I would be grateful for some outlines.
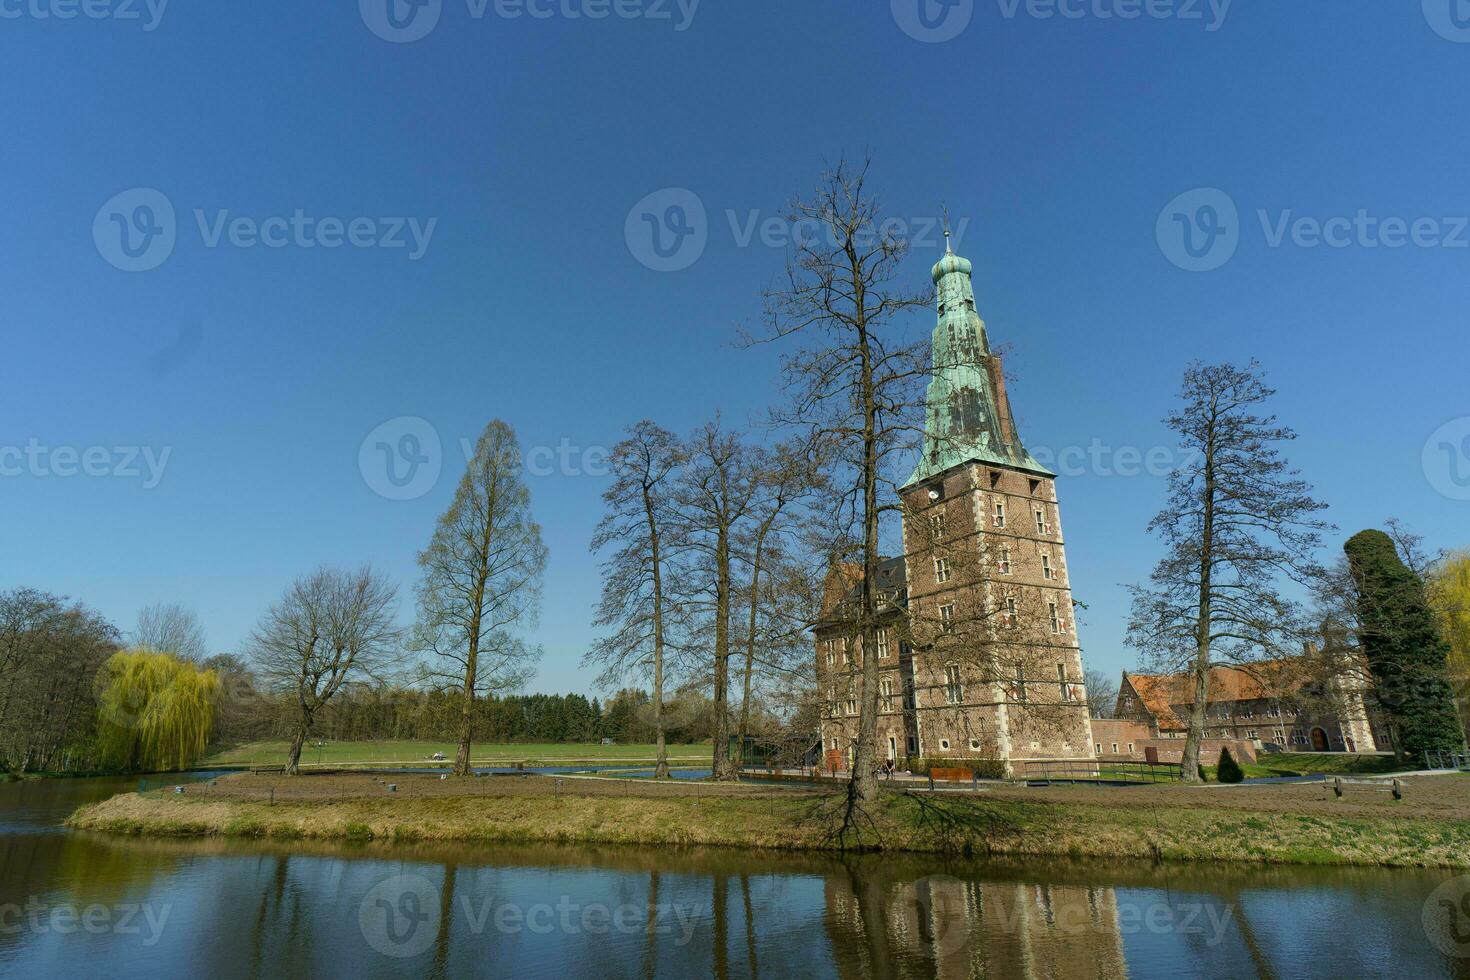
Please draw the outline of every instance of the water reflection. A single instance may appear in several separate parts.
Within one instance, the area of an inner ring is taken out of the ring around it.
[[[1078,864],[1049,860],[955,864],[888,856],[852,859],[664,849],[347,845],[210,840],[128,840],[56,831],[55,824],[86,792],[108,793],[75,785],[53,792],[56,811],[0,786],[0,975],[31,977],[108,974],[119,977],[560,977],[1000,977],[1093,978],[1209,976],[1357,977],[1366,976],[1470,977],[1470,960],[1446,956],[1427,940],[1420,920],[1426,897],[1449,873],[1306,869],[1230,869]]]

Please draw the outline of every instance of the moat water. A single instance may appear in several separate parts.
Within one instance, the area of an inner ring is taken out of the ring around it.
[[[145,978],[604,977],[977,977],[1098,978],[1153,977],[1407,978],[1470,977],[1470,878],[1452,872],[1079,863],[1060,860],[966,863],[893,857],[850,859],[668,849],[342,845],[120,839],[68,831],[59,824],[78,805],[137,787],[137,780],[87,779],[0,785],[0,976]]]

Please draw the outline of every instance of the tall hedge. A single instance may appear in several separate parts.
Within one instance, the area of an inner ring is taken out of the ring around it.
[[[1411,761],[1422,761],[1425,750],[1450,751],[1463,747],[1463,739],[1445,670],[1449,647],[1440,634],[1422,579],[1402,562],[1391,538],[1381,530],[1365,530],[1353,536],[1344,546],[1357,589],[1359,639],[1378,698],[1389,717],[1399,752]]]

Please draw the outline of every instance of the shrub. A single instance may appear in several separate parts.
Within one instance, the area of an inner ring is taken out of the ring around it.
[[[1243,782],[1244,774],[1240,766],[1234,759],[1228,747],[1223,747],[1217,768],[1217,781],[1224,784],[1233,784]]]
[[[1203,764],[1198,764],[1198,773],[1201,782],[1207,782],[1209,781],[1207,772]]]

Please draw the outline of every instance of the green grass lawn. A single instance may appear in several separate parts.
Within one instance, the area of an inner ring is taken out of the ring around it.
[[[624,763],[653,762],[656,750],[652,744],[477,744],[472,745],[472,761],[477,764],[505,764],[528,761],[555,764],[562,762],[609,762]],[[457,749],[457,744],[446,742],[406,741],[329,742],[319,751],[314,740],[309,740],[302,754],[303,765],[328,765],[390,763],[426,763],[434,753],[441,752],[452,762]],[[284,764],[290,743],[281,740],[250,743],[215,753],[201,761],[204,766],[262,766]],[[688,765],[708,765],[711,761],[711,748],[706,745],[670,745],[667,751],[670,762]]]

